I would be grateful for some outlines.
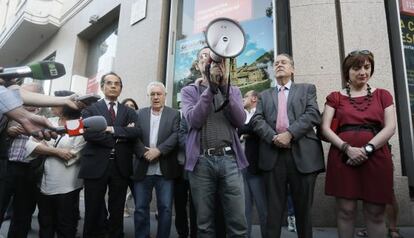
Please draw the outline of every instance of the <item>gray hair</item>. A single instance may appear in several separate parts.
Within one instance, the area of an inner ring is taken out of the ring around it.
[[[161,87],[163,90],[164,94],[166,94],[166,89],[163,83],[156,81],[152,81],[154,82],[150,82],[147,87],[147,95],[150,95],[151,93],[152,88],[155,87]]]

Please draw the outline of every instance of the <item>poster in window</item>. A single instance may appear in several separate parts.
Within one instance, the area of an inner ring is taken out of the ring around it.
[[[402,38],[405,58],[407,78],[408,82],[407,83],[409,92],[410,102],[412,120],[414,123],[414,16],[404,15],[406,14],[401,14],[401,20],[400,25],[401,23]]]
[[[185,86],[193,82],[202,76],[195,67],[195,62],[198,51],[207,45],[205,41],[203,31],[209,22],[219,17],[227,17],[239,22],[245,33],[247,41],[245,50],[239,56],[235,58],[234,63],[228,67],[231,75],[231,84],[239,87],[243,94],[252,89],[261,91],[269,87],[273,78],[274,39],[273,32],[273,20],[272,16],[268,14],[268,9],[272,7],[271,1],[265,0],[254,1],[248,0],[240,1],[242,0],[213,0],[209,1],[195,0],[186,1],[184,0],[182,4],[178,15],[177,38],[175,43],[174,76],[173,106],[179,109],[181,100],[180,90]]]

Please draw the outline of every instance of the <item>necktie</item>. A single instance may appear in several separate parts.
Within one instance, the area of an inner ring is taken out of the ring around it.
[[[285,88],[283,85],[280,89],[280,90],[278,93],[278,107],[277,114],[276,129],[277,133],[281,133],[286,131],[288,127],[288,123],[287,106],[287,100],[284,92]]]
[[[113,102],[108,103],[110,104],[109,112],[111,117],[112,123],[113,124],[115,120],[116,117],[114,107],[115,103]]]

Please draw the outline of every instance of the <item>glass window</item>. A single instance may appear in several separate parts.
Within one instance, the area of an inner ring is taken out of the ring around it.
[[[409,9],[412,9],[410,16],[409,13],[411,12],[401,12],[401,20],[400,25],[401,23],[402,38],[404,49],[404,51],[407,74],[409,96],[410,98],[411,114],[414,124],[414,3],[411,3],[411,5],[408,5]],[[406,1],[407,3],[411,1]]]
[[[86,69],[86,75],[88,78],[86,93],[100,93],[99,86],[99,82],[102,75],[109,72],[113,70],[113,63],[115,58],[118,34],[118,22],[116,22],[106,28],[98,34],[89,43],[89,48]]]
[[[253,89],[260,91],[269,87],[273,78],[272,64],[274,56],[274,47],[275,43],[274,34],[273,9],[271,0],[211,0],[207,1],[203,0],[178,0],[177,5],[176,24],[175,29],[176,39],[173,43],[174,55],[174,60],[172,76],[173,80],[173,106],[178,108],[181,100],[180,93],[181,88],[193,82],[202,75],[196,70],[194,62],[197,52],[206,45],[203,31],[210,21],[220,17],[226,17],[238,21],[242,27],[246,35],[247,42],[246,47],[242,54],[237,57],[230,67],[231,72],[232,84],[238,86],[243,93]]]

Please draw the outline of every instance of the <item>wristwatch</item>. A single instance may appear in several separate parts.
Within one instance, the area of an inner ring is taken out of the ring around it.
[[[369,143],[370,144],[367,144],[363,147],[367,156],[369,156],[373,154],[375,150],[375,146],[374,145]]]

